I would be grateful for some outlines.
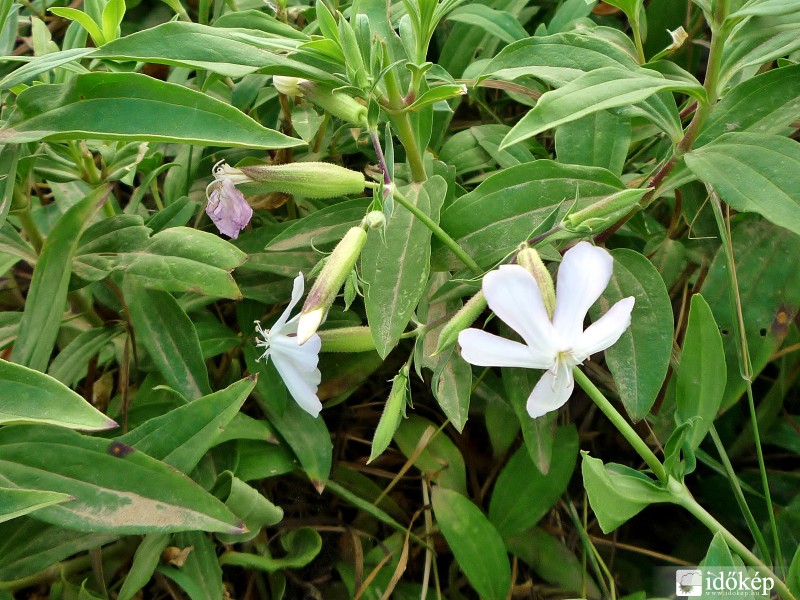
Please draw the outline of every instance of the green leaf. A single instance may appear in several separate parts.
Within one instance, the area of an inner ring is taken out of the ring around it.
[[[444,84],[432,88],[425,92],[407,108],[409,111],[414,112],[426,106],[430,105],[466,94],[466,87],[462,84]]]
[[[555,412],[533,419],[528,415],[526,405],[528,397],[541,376],[541,372],[537,370],[520,368],[502,368],[502,382],[505,389],[505,396],[515,415],[522,432],[524,445],[532,462],[540,473],[546,474],[550,471],[555,435]],[[503,334],[510,333],[510,329],[504,326],[500,329]]]
[[[743,318],[751,362],[751,372],[753,379],[764,369],[786,338],[800,302],[800,272],[795,266],[795,257],[800,255],[800,237],[788,235],[780,228],[751,214],[735,224],[732,231],[733,254],[735,258]],[[727,368],[727,382],[722,405],[723,410],[734,404],[746,390],[746,383],[741,374],[735,323],[739,320],[732,308],[733,303],[729,293],[727,259],[720,248],[711,264],[707,277],[701,290],[713,312],[723,338]]]
[[[63,559],[86,550],[107,544],[118,538],[114,534],[85,533],[68,530],[41,522],[26,516],[0,525],[0,581],[11,581],[34,574]]]
[[[677,377],[676,399],[677,403],[676,418],[678,424],[685,423],[696,416],[701,418],[692,424],[689,442],[693,449],[698,447],[711,427],[721,404],[726,385],[726,372],[725,356],[721,337],[710,308],[704,298],[700,294],[692,296],[688,322]]]
[[[790,124],[800,118],[800,63],[789,66],[771,70],[744,81],[730,90],[714,108],[701,131],[695,144],[696,149],[729,132],[744,131],[760,134],[789,134],[791,130]],[[753,111],[754,106],[759,108]]]
[[[528,239],[536,228],[556,210],[556,220],[561,220],[578,196],[574,209],[579,210],[625,187],[617,177],[604,169],[571,165],[564,165],[548,160],[538,160],[503,170],[490,176],[473,191],[458,198],[443,211],[440,225],[458,244],[483,267],[491,266],[514,250],[520,243]],[[459,268],[463,266],[451,253],[439,244],[435,243],[432,259],[435,269]]]
[[[547,473],[543,475],[533,463],[525,447],[520,447],[508,461],[498,477],[491,498],[488,517],[504,540],[531,527],[540,521],[565,491],[574,469],[579,447],[578,435],[573,425],[558,428],[553,445],[553,458]]]
[[[771,18],[756,17],[748,20],[741,29],[736,32],[735,43],[726,43],[720,70],[720,87],[748,67],[759,66],[776,59],[790,54],[800,47],[800,39],[796,25],[783,28],[775,26],[774,22]]]
[[[134,328],[137,344],[146,349],[156,366],[172,388],[189,399],[199,398],[210,393],[208,375],[197,335],[192,322],[171,294],[149,289],[128,281],[125,286],[125,296]]]
[[[19,425],[0,429],[0,484],[27,489],[43,489],[72,495],[75,499],[62,507],[58,505],[42,509],[32,515],[37,519],[76,530],[125,534],[140,534],[158,531],[200,530],[233,533],[241,532],[241,525],[223,504],[176,470],[120,442],[85,437],[75,432],[57,427],[34,425]]]
[[[100,431],[117,427],[117,423],[93,407],[80,396],[52,377],[35,370],[0,360],[0,385],[4,391],[0,400],[0,424],[35,423],[49,424],[88,431]]]
[[[786,585],[795,596],[800,595],[800,546],[798,546],[791,561],[787,575]]]
[[[39,85],[21,92],[17,98],[15,114],[0,132],[0,143],[7,144],[37,141],[59,141],[90,138],[140,142],[145,141],[273,149],[303,145],[301,141],[264,127],[232,106],[195,90],[135,73],[96,72],[75,76],[68,84]]]
[[[124,17],[126,10],[126,5],[125,0],[108,0],[108,1],[102,12],[102,28],[103,36],[107,42],[119,37],[119,27]]]
[[[46,491],[11,488],[4,487],[0,489],[0,522],[4,522],[46,507],[72,500],[72,496],[68,494]]]
[[[555,140],[557,157],[560,163],[600,167],[605,168],[619,176],[622,172],[631,141],[631,126],[630,119],[617,116],[607,111],[600,111],[563,125],[556,130]]]
[[[215,22],[215,27],[187,22],[168,22],[126,36],[108,43],[94,53],[93,57],[173,65],[194,69],[200,69],[228,77],[240,77],[257,71],[308,78],[338,86],[342,85],[343,81],[329,71],[302,63],[277,52],[293,48],[297,43],[286,40],[278,40],[275,36],[252,29],[253,21],[262,21],[267,15],[250,10],[227,14]],[[248,23],[228,23],[235,16],[239,15]],[[295,36],[306,37],[294,30]],[[280,35],[286,37],[284,28]]]
[[[350,228],[358,224],[363,219],[371,200],[358,198],[337,203],[325,207],[301,219],[296,220],[268,243],[265,249],[276,252],[301,249],[305,250],[309,247],[317,248],[322,245],[338,242]]]
[[[396,443],[405,456],[409,458],[417,454],[413,464],[427,477],[431,477],[440,487],[451,489],[466,495],[466,470],[464,460],[457,447],[448,436],[441,432],[430,438],[422,451],[417,453],[417,447],[424,438],[436,431],[435,424],[417,415],[412,415],[402,422],[394,437]]]
[[[218,478],[213,490],[214,494],[225,502],[226,506],[237,516],[243,520],[248,532],[243,534],[235,535],[216,534],[223,543],[233,543],[247,541],[257,536],[263,527],[274,525],[281,521],[283,517],[283,510],[276,506],[255,489],[238,479],[229,471],[225,471]]]
[[[51,13],[78,23],[87,31],[96,45],[100,45],[105,44],[106,40],[101,29],[97,23],[86,13],[77,9],[68,7],[54,7],[49,9]]]
[[[627,249],[612,250],[614,269],[611,281],[598,302],[590,312],[592,319],[596,320],[618,301],[631,295],[636,298],[631,318],[631,325],[616,343],[605,351],[606,360],[625,408],[632,420],[637,421],[645,416],[653,405],[664,381],[671,356],[673,332],[673,317],[671,303],[661,275],[643,255]]]
[[[224,597],[224,590],[221,567],[216,554],[216,545],[205,535],[199,532],[185,532],[175,536],[174,543],[180,549],[192,548],[182,568],[159,566],[157,571],[171,579],[181,587],[192,600],[216,600]]]
[[[701,180],[715,187],[725,201],[738,211],[758,213],[774,223],[800,235],[800,146],[796,141],[779,136],[740,132],[725,134],[708,144],[685,155],[686,166]]]
[[[514,16],[508,12],[495,9],[485,5],[477,3],[459,7],[448,14],[446,20],[460,22],[479,27],[492,35],[509,44],[530,37]]]
[[[171,534],[153,533],[144,537],[137,548],[130,568],[119,591],[118,600],[133,600],[136,594],[140,590],[149,582],[161,559],[162,553],[170,541]]]
[[[234,418],[256,384],[254,375],[232,384],[225,389],[200,398],[158,417],[149,420],[132,431],[118,438],[118,441],[134,447],[143,452],[187,474],[191,472],[209,448],[213,446],[222,429]]]
[[[11,208],[13,200],[13,193],[16,183],[16,176],[10,174],[16,174],[17,170],[18,153],[19,147],[12,145],[6,145],[0,149],[0,172],[6,175],[0,178],[0,229],[4,226],[8,213]]]
[[[737,10],[728,15],[728,21],[735,21],[750,16],[780,16],[800,12],[800,6],[793,0],[750,0]]]
[[[623,465],[612,463],[604,464],[601,460],[590,457],[586,451],[582,451],[582,463],[581,470],[585,489],[589,498],[591,507],[604,533],[609,533],[637,514],[650,504],[671,501],[672,494],[641,473]]]
[[[119,323],[91,329],[83,332],[73,339],[55,358],[48,369],[48,374],[68,386],[72,386],[85,376],[89,361],[117,337],[124,333],[124,329]]]
[[[432,491],[432,505],[437,524],[448,543],[459,566],[481,598],[489,600],[505,600],[511,586],[511,572],[507,554],[500,535],[480,509],[467,498],[456,491],[437,486]]]
[[[586,73],[560,88],[544,93],[537,103],[536,107],[526,114],[512,129],[503,141],[501,149],[515,144],[547,130],[572,121],[601,110],[635,105],[662,91],[676,91],[690,95],[705,103],[705,92],[702,85],[681,80],[667,79],[656,71],[641,68],[635,71],[613,67],[606,67]]]
[[[11,357],[13,361],[40,371],[45,371],[56,340],[66,302],[71,271],[71,261],[81,234],[105,201],[109,189],[103,185],[71,207],[58,221],[46,239],[35,267],[16,341]]]
[[[488,77],[513,80],[525,76],[537,77],[554,86],[559,87],[590,71],[606,67],[615,67],[634,70],[638,67],[635,57],[624,44],[615,43],[599,35],[591,35],[586,33],[566,32],[548,36],[532,36],[509,45],[501,50],[484,69],[481,79]],[[616,36],[619,32],[611,33],[610,28],[598,27],[593,32]]]
[[[460,434],[462,432],[468,417],[472,387],[472,367],[460,355],[456,348],[452,346],[449,358],[440,362],[433,376],[431,386],[438,403],[445,415]]]
[[[290,531],[280,538],[281,544],[286,552],[286,556],[274,558],[268,555],[259,555],[230,551],[223,554],[219,560],[220,564],[259,570],[271,573],[286,569],[300,569],[309,564],[320,552],[322,548],[322,538],[312,527],[301,527]]]
[[[365,302],[368,319],[378,353],[385,358],[398,341],[410,320],[427,283],[429,267],[431,231],[407,210],[400,205],[396,205],[392,215],[388,220],[383,237],[376,231],[371,231],[361,256],[363,277],[365,285]],[[430,217],[437,223],[446,191],[446,182],[439,176],[434,176],[423,184],[413,184],[402,190],[408,200]]]

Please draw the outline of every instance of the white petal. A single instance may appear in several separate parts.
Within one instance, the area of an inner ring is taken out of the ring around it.
[[[537,357],[546,356],[554,356],[557,349],[555,331],[544,306],[540,290],[533,276],[524,268],[518,265],[504,265],[484,276],[482,288],[488,305],[496,315],[521,336]]]
[[[618,341],[621,336],[630,325],[631,321],[631,312],[634,306],[635,298],[631,296],[617,302],[600,318],[583,332],[573,348],[573,354],[577,362],[582,362],[592,354],[606,349]]]
[[[467,362],[477,366],[521,367],[528,368],[548,368],[553,365],[554,355],[537,355],[534,349],[518,342],[510,340],[473,328],[460,332],[458,339],[461,349],[462,356]]]
[[[284,329],[291,311],[301,298],[304,290],[304,280],[302,272],[300,272],[293,282],[293,288],[290,302],[284,311],[272,327],[271,330],[274,334],[288,333],[284,331]]]
[[[292,397],[301,408],[316,418],[323,407],[316,394],[319,378],[297,370],[296,365],[290,357],[274,351],[272,357],[273,363],[279,373]],[[316,375],[320,372],[315,369]]]
[[[572,394],[574,387],[574,380],[572,372],[572,364],[562,360],[558,362],[555,371],[549,370],[544,373],[532,391],[527,401],[527,412],[533,419],[562,407]]]
[[[281,336],[273,336],[271,340],[271,348],[273,357],[279,355],[286,361],[290,361],[293,365],[294,369],[304,374],[319,373],[317,369],[321,341],[318,335],[312,336],[307,343],[301,346],[299,345],[296,337]]]
[[[613,258],[606,250],[593,246],[587,242],[580,242],[565,253],[557,275],[556,305],[553,318],[553,324],[564,345],[571,346],[577,341],[583,330],[583,323],[589,309],[598,299],[609,283],[613,269]]]

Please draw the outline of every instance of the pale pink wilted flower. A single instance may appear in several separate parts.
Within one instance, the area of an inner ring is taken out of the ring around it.
[[[223,160],[214,165],[213,173],[215,180],[208,185],[206,189],[207,199],[206,212],[221,233],[233,239],[237,238],[242,229],[246,227],[253,215],[253,211],[241,192],[236,188],[235,184],[250,180],[243,176],[238,178],[233,172],[239,172],[229,167]]]
[[[474,328],[462,331],[458,338],[463,357],[467,362],[479,366],[517,367],[547,369],[527,399],[527,414],[535,418],[560,408],[569,398],[574,388],[573,367],[584,362],[593,354],[614,345],[630,324],[635,297],[625,298],[617,302],[600,318],[584,331],[583,323],[589,309],[597,300],[609,283],[613,269],[613,258],[607,251],[585,242],[581,242],[565,253],[558,272],[555,309],[551,320],[545,307],[539,286],[531,273],[519,265],[504,265],[484,277],[482,286],[488,305],[497,316],[522,337],[525,343],[509,340]]]
[[[297,329],[299,314],[289,320],[290,313],[302,297],[304,289],[304,280],[301,272],[294,280],[291,299],[285,310],[270,329],[266,331],[257,320],[256,330],[261,339],[256,339],[256,346],[264,348],[264,352],[258,359],[267,361],[271,358],[292,397],[303,410],[317,418],[323,406],[317,395],[317,390],[321,380],[321,374],[317,366],[321,344],[320,335],[314,334],[302,345],[298,344]]]

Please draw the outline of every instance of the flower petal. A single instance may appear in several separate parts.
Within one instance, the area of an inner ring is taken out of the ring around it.
[[[293,288],[289,304],[270,330],[274,334],[283,334],[287,333],[285,326],[288,320],[290,312],[296,305],[302,297],[304,290],[304,278],[302,272],[299,272],[297,277],[293,280]],[[293,330],[296,331],[296,326]]]
[[[299,366],[295,361],[293,355],[273,351],[271,357],[276,368],[292,397],[301,408],[316,418],[323,407],[316,393],[320,379],[319,372],[315,367],[312,373],[297,368]]]
[[[458,339],[461,348],[462,358],[471,364],[478,366],[518,367],[531,368],[548,368],[552,366],[553,360],[552,355],[537,355],[534,349],[521,343],[503,338],[477,329],[471,328],[460,332]]]
[[[631,312],[634,306],[635,298],[631,296],[623,299],[614,304],[606,313],[583,332],[573,347],[573,355],[577,362],[582,362],[592,354],[606,349],[618,341],[621,336],[630,325],[631,321]]]
[[[250,221],[254,212],[242,194],[229,179],[225,179],[214,183],[206,189],[211,189],[206,207],[206,212],[221,233],[233,239],[237,238],[239,233]]]
[[[598,299],[609,283],[613,269],[613,259],[608,251],[585,242],[580,242],[565,253],[558,272],[556,298],[556,305],[553,318],[553,324],[563,344],[568,347],[576,343],[583,330],[583,323],[589,309]]]
[[[484,276],[482,288],[488,305],[496,315],[521,336],[537,358],[549,356],[551,365],[557,351],[555,332],[544,305],[539,287],[534,278],[526,269],[518,265],[504,265]]]
[[[551,370],[545,371],[531,393],[527,401],[527,412],[533,419],[562,407],[572,394],[574,387],[574,380],[572,372],[573,365],[566,361],[560,360],[556,366],[555,373]]]
[[[317,384],[319,384],[319,372],[317,368],[321,345],[321,341],[318,335],[313,336],[303,345],[298,345],[298,338],[280,335],[271,337],[271,350],[273,356],[279,355],[292,363],[295,369],[300,372],[310,376],[313,374]]]

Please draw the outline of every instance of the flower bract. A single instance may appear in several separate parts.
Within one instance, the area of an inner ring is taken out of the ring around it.
[[[593,354],[612,346],[630,325],[634,297],[621,299],[600,318],[584,331],[583,324],[589,308],[595,303],[609,283],[613,268],[613,258],[607,251],[585,242],[581,242],[565,253],[558,272],[555,309],[551,321],[545,307],[540,289],[531,273],[519,265],[504,265],[484,276],[482,289],[491,310],[522,338],[524,344],[476,329],[468,329],[461,332],[459,338],[463,358],[469,363],[479,366],[520,367],[546,370],[528,397],[527,410],[530,416],[536,418],[561,407],[569,398],[574,388],[573,367],[584,362]]]
[[[301,346],[296,335],[299,315],[289,319],[290,313],[302,297],[304,289],[303,276],[300,272],[294,281],[292,295],[288,306],[270,329],[266,331],[256,320],[256,330],[260,338],[256,342],[257,347],[264,348],[263,354],[257,359],[266,361],[271,358],[275,367],[293,398],[301,408],[316,418],[323,407],[317,395],[317,390],[321,380],[321,375],[317,366],[321,344],[319,335],[314,334]]]

